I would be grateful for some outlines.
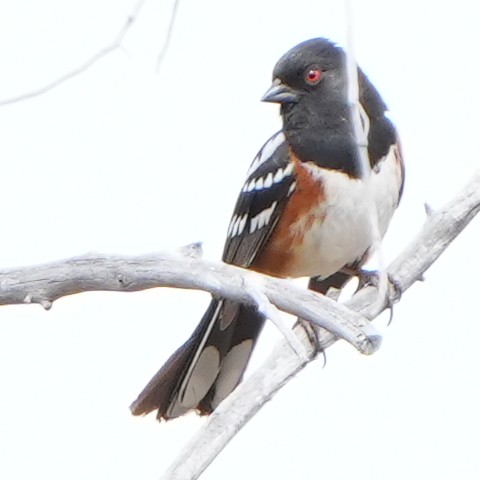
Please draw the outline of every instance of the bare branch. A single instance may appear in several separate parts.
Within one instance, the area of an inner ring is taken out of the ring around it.
[[[417,281],[424,281],[424,273],[438,258],[458,235],[470,222],[480,210],[480,170],[478,170],[460,193],[440,209],[432,212],[427,218],[423,229],[391,264],[388,268],[388,275],[395,285],[399,293],[403,292]],[[369,319],[375,318],[387,305],[375,305],[375,294],[371,295],[373,288],[369,287],[357,293],[346,305]]]
[[[206,289],[217,295],[254,305],[259,299],[243,288],[247,284],[258,283],[264,287],[263,295],[280,309],[322,325],[319,334],[320,347],[324,349],[336,341],[337,337],[345,338],[365,353],[371,353],[379,347],[379,337],[369,330],[364,318],[373,319],[387,306],[387,298],[379,305],[376,289],[372,287],[363,289],[344,305],[337,304],[327,298],[296,287],[288,282],[264,276],[227,265],[198,260],[199,247],[195,244],[178,254],[129,257],[104,256],[91,254],[65,261],[40,266],[0,271],[0,304],[27,303],[39,303],[48,309],[54,300],[62,296],[92,290],[134,291],[159,286]],[[182,454],[165,474],[164,480],[180,479],[185,480],[197,478],[231,439],[273,395],[308,363],[296,355],[286,341],[282,341],[261,369],[244,382],[221,404],[186,448],[188,455]],[[427,217],[424,227],[412,242],[388,267],[388,273],[400,293],[422,278],[424,273],[480,210],[480,171],[478,171],[462,191],[447,204]],[[309,357],[313,358],[317,352],[306,335],[302,335],[302,327],[297,327],[300,339]]]
[[[173,32],[174,25],[177,17],[177,13],[180,0],[174,0],[174,2],[170,19],[167,32],[161,49],[158,55],[156,65],[156,71],[159,71],[168,50],[171,40]]]
[[[263,290],[263,286],[257,282],[254,285],[252,281],[250,281],[244,285],[244,287],[255,302],[257,309],[262,315],[273,323],[283,335],[292,349],[299,357],[305,361],[308,361],[308,355],[303,346],[291,329],[287,328],[287,327],[280,317],[279,311],[268,299]]]
[[[38,303],[47,308],[60,297],[87,291],[111,291],[130,292],[159,287],[169,287],[206,290],[216,295],[250,305],[257,305],[259,293],[245,288],[245,284],[263,286],[262,295],[282,310],[325,328],[352,344],[364,354],[371,354],[380,346],[380,338],[369,323],[357,314],[329,299],[291,284],[287,281],[269,277],[226,264],[205,261],[191,256],[187,257],[179,253],[168,253],[130,257],[109,255],[89,254],[47,264],[0,271],[0,305],[30,303]]]
[[[52,90],[74,77],[80,75],[91,67],[101,59],[120,48],[128,32],[135,22],[146,0],[138,0],[135,6],[127,18],[115,39],[112,43],[96,53],[83,64],[42,87],[20,95],[2,100],[0,100],[0,106],[3,106],[15,103],[28,99],[39,96]]]
[[[161,479],[165,480],[196,480],[231,439],[262,407],[281,388],[305,366],[292,351],[285,341],[281,341],[267,360],[253,375],[237,387],[213,413],[199,431],[189,442]],[[408,246],[387,268],[388,275],[394,282],[400,294],[421,278],[424,272],[428,269],[480,210],[480,169],[461,192],[442,208],[429,216],[424,227]],[[382,303],[378,303],[378,294],[376,288],[368,287],[357,293],[346,305],[366,318],[373,319],[388,306],[387,297]],[[321,349],[325,349],[336,341],[335,335],[321,328],[318,336]],[[313,357],[314,348],[307,337],[303,334],[300,338],[307,351]]]

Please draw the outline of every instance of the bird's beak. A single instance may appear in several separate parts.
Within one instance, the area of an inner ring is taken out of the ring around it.
[[[271,86],[264,95],[261,100],[265,102],[278,103],[282,104],[285,103],[293,103],[297,101],[297,93],[288,86],[284,84],[277,78],[273,82]]]

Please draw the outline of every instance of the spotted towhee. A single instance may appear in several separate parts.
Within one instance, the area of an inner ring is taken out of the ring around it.
[[[332,286],[340,288],[368,258],[373,240],[371,217],[372,200],[377,212],[379,232],[384,235],[402,194],[404,169],[395,128],[386,115],[386,106],[379,94],[362,71],[358,68],[359,98],[363,116],[363,127],[367,136],[371,176],[368,180],[363,174],[347,93],[346,55],[342,49],[325,39],[312,39],[298,45],[284,55],[275,66],[272,85],[263,97],[262,101],[279,103],[284,127],[266,142],[253,161],[237,201],[228,230],[223,256],[225,262],[278,277],[311,277],[309,288],[324,293]],[[254,307],[219,298],[213,298],[200,323],[187,342],[176,351],[148,384],[130,408],[135,416],[157,410],[157,419],[172,419],[194,409],[201,414],[210,414],[216,407],[240,382],[265,320]]]

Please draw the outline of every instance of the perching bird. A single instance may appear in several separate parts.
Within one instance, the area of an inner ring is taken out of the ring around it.
[[[341,48],[322,37],[303,42],[286,53],[277,63],[273,72],[273,82],[262,101],[279,103],[284,127],[266,142],[254,159],[237,201],[228,230],[223,255],[224,262],[278,277],[311,277],[309,287],[324,294],[330,286],[342,287],[370,256],[373,238],[368,196],[372,198],[377,211],[379,232],[383,238],[402,193],[404,178],[404,168],[395,127],[386,115],[386,106],[379,94],[362,71],[358,68],[359,100],[368,121],[363,124],[368,130],[368,153],[372,177],[368,183],[363,174],[347,93],[346,55]],[[240,382],[265,320],[254,307],[214,297],[194,333],[168,360],[148,384],[131,407],[133,415],[141,415],[156,410],[158,420],[175,418],[191,410],[207,416]]]

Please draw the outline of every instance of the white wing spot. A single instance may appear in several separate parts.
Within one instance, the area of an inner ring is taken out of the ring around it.
[[[245,227],[248,217],[248,213],[246,213],[242,216],[234,215],[230,224],[227,234],[228,237],[234,237],[238,235],[241,235]]]
[[[250,222],[250,234],[257,230],[258,218],[258,216],[257,216],[253,218],[252,218]]]
[[[246,175],[249,176],[262,164],[271,157],[276,150],[285,140],[284,134],[280,131],[275,135],[268,140],[254,159]]]
[[[241,235],[244,229],[248,218],[248,214],[246,212],[241,218],[238,225],[238,230],[237,235]]]
[[[287,191],[287,196],[290,196],[292,194],[296,187],[296,182],[293,182],[290,186],[288,192]]]
[[[269,223],[274,210],[277,205],[277,200],[271,204],[271,206],[265,209],[251,219],[250,226],[250,234],[261,228]]]
[[[227,233],[227,237],[230,237],[232,232],[233,226],[237,217],[238,216],[234,215],[233,216],[229,225]]]
[[[273,177],[273,183],[279,183],[285,178],[293,172],[293,165],[294,164],[290,163],[284,168],[280,168],[276,171],[274,176]]]
[[[273,184],[273,175],[270,171],[266,177],[264,183],[264,188],[270,188]]]
[[[293,165],[291,162],[284,168],[278,168],[274,175],[271,171],[264,177],[253,178],[253,179],[245,183],[243,187],[242,192],[250,192],[254,190],[260,190],[270,188],[274,183],[279,183],[293,172]]]
[[[273,179],[274,183],[279,183],[283,178],[283,170],[284,169],[280,168],[276,171],[275,175]]]
[[[291,174],[293,171],[294,166],[292,162],[289,162],[287,166],[284,168],[283,177],[285,177]]]
[[[231,236],[234,237],[238,234],[238,229],[241,218],[242,217],[236,216],[236,219],[232,229]]]

